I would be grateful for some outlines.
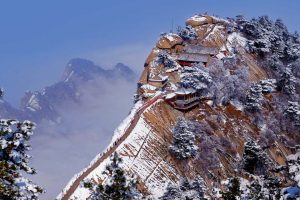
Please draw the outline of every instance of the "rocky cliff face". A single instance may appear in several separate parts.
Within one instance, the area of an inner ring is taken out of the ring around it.
[[[266,199],[294,198],[299,191],[299,158],[297,153],[300,144],[299,125],[300,118],[299,103],[299,65],[300,47],[299,36],[288,32],[280,20],[274,22],[265,16],[249,22],[240,16],[235,19],[225,20],[205,15],[196,15],[186,20],[186,27],[179,29],[178,33],[163,34],[145,62],[144,70],[138,83],[136,105],[129,115],[115,132],[111,144],[104,153],[99,154],[91,164],[71,181],[59,197],[63,199],[87,199],[90,192],[79,183],[86,180],[105,183],[106,177],[102,173],[109,160],[109,156],[116,152],[124,159],[124,169],[130,174],[136,175],[140,181],[139,190],[148,198],[158,199],[167,191],[170,184],[176,187],[179,193],[182,179],[194,180],[198,178],[203,179],[206,199]],[[191,148],[180,149],[174,154],[170,149],[177,134],[175,130],[179,119],[184,119],[188,125],[185,129],[194,135],[195,155],[188,154]],[[178,194],[174,199],[186,198]],[[185,152],[185,158],[179,155]]]

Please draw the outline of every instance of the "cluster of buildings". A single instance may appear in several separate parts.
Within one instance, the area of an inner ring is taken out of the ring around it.
[[[217,54],[222,53],[226,56],[228,52],[226,48],[221,48],[214,46],[209,46],[201,44],[201,41],[197,40],[191,41],[184,41],[178,34],[170,33],[162,36],[157,43],[156,46],[149,55],[145,63],[144,70],[138,83],[138,93],[140,97],[146,99],[152,97],[158,91],[163,91],[165,100],[173,107],[176,109],[184,111],[192,109],[199,104],[200,98],[196,90],[189,88],[183,88],[179,86],[180,80],[180,73],[183,68],[192,66],[196,64],[203,64],[203,66],[207,66]],[[158,62],[158,55],[160,54],[167,55],[167,58],[172,66],[167,66],[163,63]],[[200,19],[203,23],[212,28],[211,32],[217,22],[206,20],[206,22],[203,17]],[[204,25],[195,23],[195,26],[199,26]],[[187,24],[192,22],[188,20]],[[202,37],[208,36],[206,35]]]

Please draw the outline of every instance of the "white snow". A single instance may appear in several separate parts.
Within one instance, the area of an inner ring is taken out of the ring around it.
[[[165,98],[167,99],[171,99],[175,97],[177,95],[174,93],[171,93],[167,94]]]
[[[213,101],[211,100],[209,100],[205,102],[207,105],[212,106],[213,105]]]
[[[183,95],[191,94],[196,93],[196,90],[195,90],[191,88],[185,89],[187,88],[181,88],[176,91],[175,92],[176,94]]]
[[[295,153],[297,154],[292,154],[287,157],[287,160],[290,161],[300,159],[300,152]]]
[[[142,145],[147,145],[143,141],[147,139],[150,132],[150,128],[142,115],[136,125],[126,140],[117,147],[116,152],[122,155],[124,166],[126,166],[125,170],[130,171],[134,171],[140,178],[144,179],[151,173],[153,173],[148,170],[155,168],[156,162],[143,159],[143,156],[139,156],[142,152]],[[110,149],[116,140],[121,137],[129,126],[131,121],[138,110],[143,106],[142,101],[138,101],[134,106],[128,116],[115,131],[111,142],[109,146],[106,151]],[[101,178],[106,179],[102,173],[105,169],[107,163],[109,162],[110,158],[106,158],[102,163],[85,178],[87,181],[92,179],[97,180],[101,177]],[[66,191],[71,187],[75,180],[100,158],[104,154],[102,153],[97,155],[90,165],[78,174],[73,177],[62,192],[58,195],[57,199],[61,199]],[[153,175],[154,176],[150,176],[147,182],[147,186],[152,189],[165,187],[168,181],[154,180],[158,177]],[[76,190],[72,195],[70,199],[86,199],[89,195],[89,191],[81,185]],[[171,173],[176,174],[173,172],[171,167],[167,168],[168,166],[164,166],[168,171],[169,175]],[[149,111],[153,105],[162,100],[157,100],[154,104],[150,105],[144,112]],[[125,151],[128,153],[128,148],[130,148],[130,153],[131,153],[137,156],[135,157],[129,155],[127,157]],[[162,196],[163,190],[158,190],[161,192],[152,192],[156,195]],[[155,96],[161,95],[161,92],[156,92]],[[166,163],[162,159],[162,164]]]
[[[195,15],[190,18],[190,19],[194,21],[199,22],[201,24],[207,23],[207,18],[203,16]]]
[[[137,112],[143,105],[142,101],[141,100],[136,103],[135,103],[133,107],[129,113],[129,114],[122,122],[114,132],[113,135],[111,142],[109,146],[111,146],[116,140],[122,136],[130,124],[129,124]]]
[[[224,53],[222,52],[220,52],[215,56],[219,59],[221,59],[225,57]]]
[[[226,45],[229,51],[231,52],[233,51],[233,47],[237,46],[238,45],[243,46],[241,47],[245,47],[247,43],[247,39],[240,34],[241,33],[234,32],[228,35],[228,36]]]
[[[248,180],[243,178],[239,178],[240,182],[240,190],[242,191],[241,198],[242,199],[247,199],[249,195],[250,192],[249,189],[250,184]]]
[[[168,76],[159,75],[159,77],[160,77],[162,81],[164,81],[168,80]]]
[[[147,178],[146,184],[156,199],[163,194],[163,190],[158,188],[164,188],[169,181],[158,181],[156,176],[151,170],[155,168],[156,162],[153,160],[144,159],[144,158],[141,154],[146,153],[143,150],[143,145],[147,146],[148,144],[143,142],[149,138],[154,136],[148,134],[152,131],[142,115],[131,133],[122,144],[119,145],[116,150],[122,156],[124,165],[126,171],[133,171],[143,180]],[[109,158],[107,158],[94,170],[85,178],[88,180],[101,178],[106,179],[102,173],[105,169],[106,164],[109,162]],[[79,186],[73,194],[71,199],[86,199],[89,195],[89,191],[85,188],[83,186]],[[131,113],[123,122],[115,132],[114,138],[118,138],[128,126],[128,122],[132,119],[133,115]],[[144,111],[145,112],[149,111],[153,105],[162,100],[158,100]],[[132,113],[136,112],[141,105],[136,105],[132,112]],[[168,173],[175,173],[169,166]],[[164,167],[168,165],[164,165],[166,161],[162,159],[161,162]],[[71,181],[66,188],[70,187],[73,181]],[[97,160],[101,155],[100,153],[94,160]],[[130,152],[131,155],[126,155],[125,151],[126,153]],[[62,193],[58,197],[59,200],[62,196]],[[161,159],[159,156],[155,159]],[[78,175],[72,179],[75,180],[74,178],[80,176]],[[152,172],[154,174],[151,176]],[[111,144],[113,143],[113,139]]]
[[[216,21],[218,23],[220,23],[229,24],[230,22],[224,19],[216,17],[217,16],[211,16],[215,22]]]
[[[171,42],[175,41],[177,37],[180,37],[176,34],[172,33],[167,33],[167,34],[163,36],[166,38]]]
[[[145,84],[141,86],[142,89],[149,90],[155,90],[158,88],[149,84]]]
[[[234,100],[230,101],[230,104],[234,106],[237,110],[242,111],[244,110],[243,104],[239,101],[237,100]]]
[[[300,165],[298,163],[300,159],[300,152],[296,152],[298,153],[290,155],[287,158],[287,159],[289,162],[289,173],[294,176],[293,177],[294,181],[296,181],[299,188],[300,186]]]
[[[37,99],[35,94],[33,94],[30,98],[28,102],[28,107],[26,107],[33,111],[40,110],[41,108],[41,106],[39,104],[38,99]]]
[[[74,73],[74,71],[71,71],[68,76],[64,81],[64,82],[68,82],[71,77]],[[70,64],[69,63],[69,65],[70,65]]]
[[[177,63],[176,67],[172,68],[166,70],[166,73],[170,73],[178,70],[181,66],[176,62]]]
[[[137,101],[139,102],[135,103],[129,114],[122,122],[114,132],[113,135],[112,139],[109,145],[108,144],[108,148],[101,153],[96,156],[91,162],[88,167],[87,167],[77,174],[71,179],[63,190],[57,197],[57,199],[61,199],[62,198],[64,193],[69,189],[78,177],[82,174],[100,158],[101,158],[104,153],[114,144],[114,142],[124,134],[126,130],[129,126],[131,121],[136,113],[142,106],[142,101]],[[78,195],[84,197],[89,195],[89,191],[86,189],[82,187],[80,187],[78,188],[80,195]],[[104,166],[99,165],[101,166],[100,170],[97,167],[97,171],[100,171],[99,176],[100,174],[101,176],[103,169],[104,171],[105,164]],[[109,158],[106,158],[103,163],[107,163],[109,160]],[[77,191],[76,189],[76,193],[78,193]]]

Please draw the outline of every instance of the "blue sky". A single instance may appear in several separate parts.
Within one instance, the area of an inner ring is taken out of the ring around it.
[[[74,57],[80,57],[92,59],[98,64],[104,66],[111,66],[118,62],[123,62],[132,66],[136,69],[141,70],[146,56],[161,32],[170,31],[173,19],[175,27],[184,24],[185,19],[195,13],[204,12],[225,17],[232,17],[238,14],[243,14],[248,17],[263,15],[268,15],[274,18],[282,18],[291,31],[300,31],[299,17],[300,1],[296,0],[283,1],[279,0],[188,0],[181,1],[169,0],[132,0],[128,1],[118,0],[101,1],[97,0],[82,1],[76,0],[53,0],[49,1],[31,0],[21,1],[11,0],[0,2],[0,70],[0,85],[6,89],[6,98],[16,105],[25,90],[37,90],[58,80],[68,60]]]

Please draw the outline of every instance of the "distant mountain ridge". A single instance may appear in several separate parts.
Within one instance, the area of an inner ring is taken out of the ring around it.
[[[93,79],[98,76],[102,76],[108,79],[125,78],[125,79],[130,81],[131,80],[136,76],[134,72],[127,66],[122,63],[117,63],[114,67],[113,69],[104,69],[99,66],[95,65],[92,61],[84,59],[78,58],[76,58],[69,61],[66,67],[61,80],[62,81],[64,82],[69,81],[75,78],[79,78],[83,80],[89,80]]]
[[[89,60],[80,58],[70,59],[67,65],[60,80],[52,85],[47,86],[40,91],[27,91],[22,98],[19,109],[13,107],[7,102],[1,99],[0,106],[0,114],[1,118],[8,118],[29,119],[37,122],[44,119],[59,123],[60,117],[58,109],[67,105],[69,106],[79,104],[83,87],[88,85],[95,86],[97,81],[114,81],[121,80],[131,82],[135,81],[136,75],[134,71],[129,67],[122,63],[118,63],[111,69],[104,69]]]

